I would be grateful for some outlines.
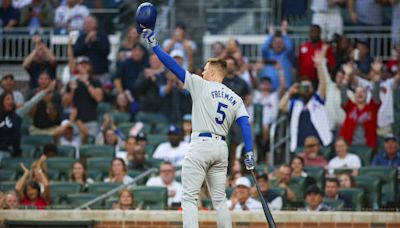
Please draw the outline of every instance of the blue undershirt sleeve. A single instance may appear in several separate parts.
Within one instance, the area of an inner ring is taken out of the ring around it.
[[[252,137],[252,132],[250,124],[247,116],[241,116],[243,117],[239,117],[236,121],[239,126],[240,126],[242,133],[243,140],[245,145],[245,149],[246,153],[253,150],[252,146],[253,148],[252,142],[253,144]]]
[[[170,56],[158,45],[154,47],[153,46],[153,50],[163,64],[173,73],[177,76],[180,81],[184,83],[185,79],[185,75],[186,71]]]

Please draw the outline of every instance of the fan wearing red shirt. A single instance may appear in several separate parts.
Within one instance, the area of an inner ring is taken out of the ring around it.
[[[352,101],[347,97],[348,81],[347,77],[343,82],[341,89],[341,104],[346,113],[346,117],[339,135],[344,138],[350,145],[366,145],[373,149],[375,149],[377,145],[377,117],[379,108],[381,103],[379,94],[380,82],[380,75],[378,74],[373,77],[374,86],[373,84],[372,98],[368,104],[367,99],[365,88],[358,86],[355,91],[355,102]]]
[[[313,81],[318,81],[317,70],[314,65],[313,58],[316,51],[321,51],[324,43],[321,39],[321,30],[320,26],[316,25],[312,25],[310,29],[310,39],[311,41],[301,44],[299,54],[298,60],[299,68],[299,76],[307,78]],[[328,65],[329,69],[333,69],[336,65],[336,60],[333,52],[332,47],[329,47],[326,53],[326,57],[328,61]]]
[[[387,70],[392,74],[390,75],[396,75],[399,71],[400,73],[400,43],[396,45],[394,49],[395,49],[396,53],[396,58],[391,59],[387,61],[386,66]]]
[[[40,195],[40,187],[38,183],[34,181],[31,181],[27,183],[24,190],[24,195],[20,203],[22,205],[35,207],[39,209],[45,209],[46,206],[48,206],[48,202],[44,199],[44,197]]]

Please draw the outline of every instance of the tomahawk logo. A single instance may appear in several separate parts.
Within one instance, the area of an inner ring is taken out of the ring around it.
[[[9,117],[6,117],[5,120],[1,121],[0,124],[0,128],[4,127],[4,126],[8,128],[12,128],[13,124],[11,120],[10,121]]]

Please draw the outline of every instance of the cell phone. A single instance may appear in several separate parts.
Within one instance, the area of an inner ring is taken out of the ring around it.
[[[277,61],[275,60],[266,60],[265,59],[264,64],[269,65],[276,65]]]
[[[300,89],[299,87],[300,91],[304,92],[308,92],[310,89],[310,85],[306,84],[304,85],[300,85]]]
[[[358,61],[360,57],[360,53],[359,49],[354,49],[354,53],[353,58],[354,61]]]

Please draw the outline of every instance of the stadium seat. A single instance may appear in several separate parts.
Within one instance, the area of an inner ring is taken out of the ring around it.
[[[49,135],[26,135],[21,137],[21,144],[25,145],[29,145],[34,146],[37,148],[46,144],[53,143],[54,143],[53,137]]]
[[[91,172],[95,172],[98,175],[100,175],[100,180],[104,180],[103,179],[107,177],[110,169],[111,165],[112,158],[98,157],[92,157],[94,158],[89,158],[86,160],[86,164],[89,175],[90,177]],[[94,180],[98,180],[99,182],[98,178]]]
[[[233,193],[235,189],[233,188],[228,188],[228,187],[225,189],[226,197],[228,200],[231,198],[232,194]]]
[[[58,173],[59,175],[60,176],[56,179],[52,179],[55,180],[60,180],[61,177],[64,180],[68,180],[72,166],[75,161],[76,160],[72,158],[58,157],[51,157],[46,160],[46,162],[48,170],[48,175],[50,175],[53,173]]]
[[[64,204],[53,204],[48,206],[44,209],[49,210],[69,210],[73,209],[73,206]]]
[[[104,208],[107,209],[113,209],[113,205],[117,203],[118,203],[118,197],[114,196],[109,198],[108,197],[105,201],[105,205]],[[136,207],[136,202],[135,205]]]
[[[149,144],[145,146],[145,152],[147,157],[150,158],[152,157],[156,147],[154,146],[156,145],[151,145]]]
[[[140,112],[135,116],[136,120],[142,122],[146,124],[152,124],[150,125],[156,124],[160,122],[160,118],[164,118],[158,113],[146,113]]]
[[[275,171],[276,167],[272,165],[268,165],[264,163],[260,164],[257,164],[255,168],[256,173],[262,174],[261,173],[265,174],[272,173]]]
[[[72,146],[62,145],[60,145],[56,148],[58,148],[58,152],[57,156],[62,157],[75,158],[76,150],[76,148]]]
[[[324,198],[323,201],[323,203],[331,207],[336,211],[342,211],[344,207],[344,203],[345,203],[344,201],[340,199],[336,199]]]
[[[324,168],[315,166],[306,166],[305,165],[304,170],[309,176],[314,178],[316,180],[317,184],[317,185],[320,189],[324,189],[325,181],[325,172]]]
[[[122,123],[118,124],[118,128],[122,131],[126,138],[128,138],[130,129],[134,126],[134,123],[130,123],[130,122],[128,123]]]
[[[5,182],[1,182],[0,185],[0,191],[5,192],[6,192],[10,191],[15,190],[16,181],[3,181]]]
[[[292,176],[292,177],[289,183],[289,187],[292,189],[296,196],[296,200],[300,200],[300,201],[305,198],[305,178],[303,177]]]
[[[2,169],[6,170],[10,170],[14,171],[18,174],[22,174],[23,171],[22,170],[20,166],[21,162],[22,163],[29,169],[35,160],[34,158],[27,158],[22,157],[18,158],[4,158],[2,161]]]
[[[91,194],[100,195],[106,193],[111,190],[121,185],[120,183],[110,183],[100,182],[97,182],[89,184],[88,188],[88,192]]]
[[[107,176],[109,174],[105,174],[101,172],[100,172],[97,170],[89,170],[87,171],[88,177],[90,177],[92,180],[100,182],[104,180]]]
[[[67,204],[70,205],[75,208],[76,207],[80,206],[85,203],[96,198],[98,196],[91,194],[83,193],[79,193],[77,194],[68,194],[67,197]],[[93,205],[89,207],[91,208],[102,208],[102,202],[100,201],[96,203]]]
[[[49,183],[49,187],[51,194],[52,202],[50,203],[55,204],[66,203],[68,194],[76,194],[80,192],[80,186],[78,183],[66,182],[51,182]]]
[[[369,147],[365,146],[351,146],[349,152],[358,155],[361,161],[363,166],[369,166],[371,161],[372,151],[373,150]]]
[[[135,202],[139,203],[141,202],[143,203],[143,207],[144,209],[157,210],[164,210],[167,208],[168,192],[167,188],[163,187],[138,186],[133,188],[133,192],[135,197]]]
[[[99,104],[98,102],[97,108],[97,112],[99,116],[101,116],[106,113],[109,112],[111,112],[112,108],[111,104],[110,104],[106,102],[100,102]]]
[[[376,177],[362,176],[356,176],[355,179],[357,186],[358,187],[363,189],[369,201],[370,205],[370,206],[373,210],[377,210],[380,208],[381,202],[381,190],[382,188],[380,179]]]
[[[114,158],[114,148],[113,146],[105,145],[82,145],[80,148],[80,158],[100,157]]]
[[[132,170],[128,170],[128,175],[133,178],[134,178],[143,173],[142,171]],[[137,182],[137,185],[145,185],[146,181],[147,183],[148,178],[146,177],[142,179]]]
[[[202,204],[203,208],[206,208],[210,210],[213,210],[212,198],[210,197],[205,197],[203,196],[202,200]]]
[[[341,188],[339,191],[342,195],[352,200],[353,208],[353,210],[358,211],[360,211],[364,209],[365,208],[364,199],[364,190],[360,188]]]
[[[159,122],[155,124],[154,129],[152,133],[157,134],[165,134],[165,136],[168,132],[169,125],[170,124],[166,123]]]
[[[376,177],[380,178],[382,186],[382,198],[381,205],[384,206],[388,203],[391,202],[395,202],[396,198],[397,188],[398,188],[397,183],[397,177],[398,173],[397,169],[393,167],[381,166],[370,166],[368,167],[361,167],[360,170],[360,176],[363,176]]]
[[[156,146],[160,144],[160,143],[167,142],[168,140],[167,134],[149,134],[148,136],[147,134],[148,144],[150,144]]]
[[[11,170],[0,170],[0,182],[7,181],[15,181],[17,176],[17,173],[15,171]]]
[[[148,166],[152,168],[156,168],[159,169],[161,164],[164,160],[162,159],[151,158],[147,158],[145,162]]]
[[[126,123],[130,122],[130,118],[131,118],[130,114],[125,112],[113,112],[112,114],[113,120],[116,125],[119,125],[121,123]]]
[[[21,145],[22,153],[21,155],[22,157],[33,158],[35,157],[36,150],[35,146],[29,145]]]

